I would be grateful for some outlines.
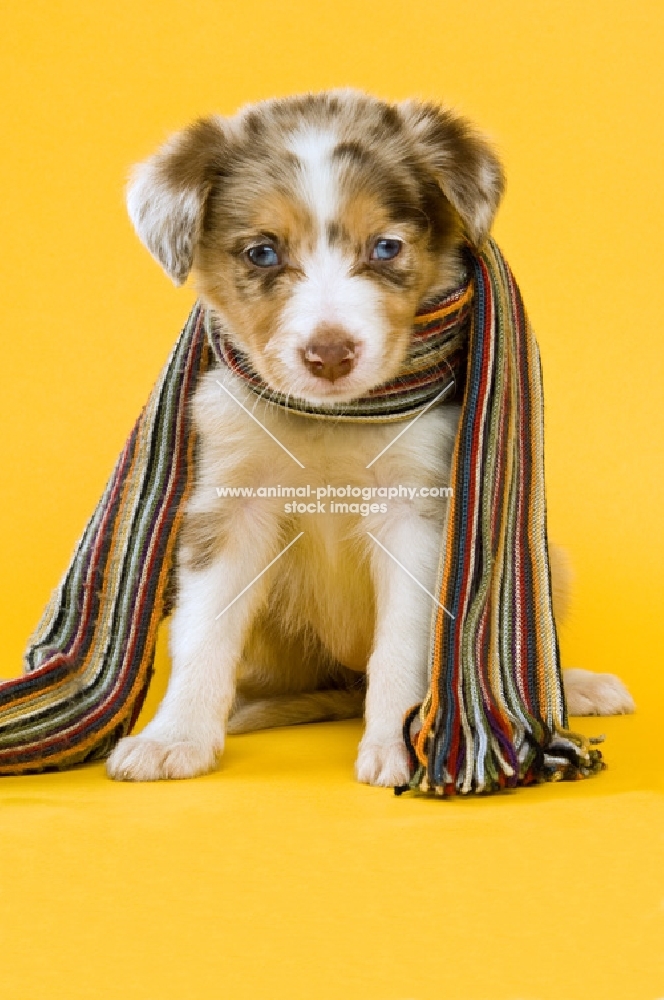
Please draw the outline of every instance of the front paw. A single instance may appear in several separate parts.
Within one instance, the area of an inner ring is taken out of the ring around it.
[[[206,773],[214,768],[216,756],[215,749],[192,741],[164,741],[141,735],[121,739],[106,761],[107,774],[116,780],[133,781],[154,781],[162,779],[183,779]]]
[[[632,697],[622,681],[614,675],[578,669],[568,669],[563,672],[563,681],[568,711],[573,716],[601,715],[605,716],[631,713],[635,711],[635,705]]]
[[[372,785],[385,786],[398,786],[406,784],[410,779],[411,775],[407,751],[402,739],[386,741],[369,740],[365,735],[360,744],[355,768],[358,781]]]

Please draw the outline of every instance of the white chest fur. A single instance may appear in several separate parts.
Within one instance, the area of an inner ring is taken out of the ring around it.
[[[428,590],[433,591],[447,503],[440,494],[449,484],[450,461],[459,409],[447,405],[425,413],[404,431],[405,423],[354,423],[317,420],[262,401],[228,371],[216,369],[204,377],[194,400],[194,419],[200,436],[198,481],[187,510],[219,537],[218,551],[239,535],[249,547],[268,534],[279,534],[279,552],[300,535],[271,572],[268,603],[284,625],[312,626],[332,655],[354,668],[359,665],[373,645],[375,576],[370,567],[391,561],[379,542],[391,553],[390,539],[397,529],[400,537],[412,529],[413,547],[397,545],[393,556],[403,564],[404,581],[408,582],[406,570]],[[424,558],[419,550],[417,524],[427,523],[434,550]]]

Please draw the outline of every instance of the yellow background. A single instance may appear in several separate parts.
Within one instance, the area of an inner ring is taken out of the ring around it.
[[[0,40],[0,247],[2,274],[0,635],[0,676],[17,675],[25,640],[58,578],[192,302],[191,290],[175,290],[135,239],[122,204],[127,168],[191,118],[269,96],[349,84],[392,98],[419,95],[451,102],[494,137],[506,165],[509,189],[494,230],[522,288],[542,348],[547,404],[547,475],[551,535],[569,549],[577,571],[574,607],[561,639],[565,664],[619,673],[635,693],[638,716],[581,725],[586,732],[606,731],[610,770],[591,783],[526,791],[488,801],[434,803],[400,799],[352,784],[352,758],[360,727],[352,723],[233,738],[221,771],[197,782],[131,787],[105,782],[101,766],[63,775],[1,780],[0,793],[0,996],[10,998],[337,998],[348,1000],[529,1000],[664,998],[664,834],[661,773],[664,694],[662,663],[662,359],[662,139],[664,10],[653,2],[549,2],[545,0],[270,2],[143,0],[98,3],[14,1],[2,5]],[[162,644],[149,713],[165,683],[167,664]]]

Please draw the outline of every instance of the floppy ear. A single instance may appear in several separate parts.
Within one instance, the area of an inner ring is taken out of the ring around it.
[[[176,284],[181,285],[186,279],[192,266],[195,247],[199,234],[205,203],[214,179],[223,173],[226,147],[223,118],[202,119],[175,135],[153,156],[133,169],[127,191],[127,209],[139,238]]]
[[[399,104],[398,108],[415,144],[417,155],[436,180],[462,221],[466,235],[475,247],[479,247],[488,236],[504,187],[504,176],[500,161],[486,139],[476,132],[468,121],[447,109],[440,108],[434,104],[410,100]]]

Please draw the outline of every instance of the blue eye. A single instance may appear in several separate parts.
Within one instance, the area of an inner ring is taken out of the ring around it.
[[[246,252],[246,256],[253,265],[260,268],[269,268],[278,266],[281,262],[279,255],[273,246],[269,244],[260,244],[249,248]]]
[[[397,257],[401,250],[403,244],[399,239],[384,238],[376,241],[371,252],[371,260],[387,261],[392,260]]]

